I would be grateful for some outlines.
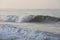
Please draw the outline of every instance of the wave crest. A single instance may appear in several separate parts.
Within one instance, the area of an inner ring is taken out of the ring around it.
[[[33,16],[30,15],[28,16],[22,19],[24,20],[21,21],[26,22],[39,22],[37,23],[42,22],[59,22],[60,20],[60,18],[58,17],[47,16],[39,15],[36,16],[32,15]]]

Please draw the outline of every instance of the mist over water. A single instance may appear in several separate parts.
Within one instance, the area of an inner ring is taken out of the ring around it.
[[[18,9],[14,10],[0,10],[0,15],[17,15],[21,16],[30,15],[47,15],[51,16],[60,17],[60,9]]]

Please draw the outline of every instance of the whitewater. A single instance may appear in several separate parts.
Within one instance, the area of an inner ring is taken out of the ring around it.
[[[0,20],[0,39],[3,40],[60,40],[60,22],[50,23],[21,23],[21,21],[22,17],[23,17],[27,15],[47,15],[56,17],[60,17],[60,10],[41,10],[37,9],[39,10],[0,10],[0,15],[2,15],[2,18],[0,18],[4,20]],[[7,21],[9,22],[3,21],[6,20],[6,16],[8,15],[15,15],[16,17],[16,15],[20,17],[21,17],[19,20],[20,21],[15,22],[11,22]]]
[[[38,24],[43,28],[38,27],[40,28],[38,28],[36,25],[35,28],[32,24],[34,23],[30,24],[29,22],[30,25],[26,26],[28,25],[22,26],[24,25],[15,24],[7,23],[9,24],[3,23],[5,24],[0,24],[0,39],[3,40],[60,40],[60,35],[58,31],[60,30],[56,27],[56,28],[49,25],[49,26],[51,26],[46,28],[44,24],[44,28],[43,25]],[[25,22],[25,24],[26,24],[26,23]],[[44,30],[45,30],[45,31],[44,32]],[[47,30],[48,30],[48,31],[47,32]],[[57,35],[57,33],[58,33],[58,34]]]

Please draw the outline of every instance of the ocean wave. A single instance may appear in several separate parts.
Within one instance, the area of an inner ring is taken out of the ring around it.
[[[38,15],[28,15],[22,16],[24,15],[20,16],[12,15],[7,15],[5,16],[1,15],[0,18],[0,22],[30,22],[39,23],[43,22],[44,23],[56,22],[60,22],[60,17],[54,17],[50,16]]]
[[[22,22],[35,22],[40,23],[41,22],[45,23],[56,22],[60,22],[60,17],[54,17],[50,16],[38,15],[30,15],[24,18],[22,18]]]
[[[60,36],[57,35],[52,33],[40,31],[41,30],[35,29],[25,28],[21,26],[17,25],[7,24],[0,24],[0,39],[3,40],[60,40]]]
[[[5,22],[17,22],[19,20],[19,16],[13,15],[0,15],[0,21]]]

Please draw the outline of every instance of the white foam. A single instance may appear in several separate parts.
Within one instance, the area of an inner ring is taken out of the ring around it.
[[[56,35],[51,33],[43,32],[39,30],[31,29],[27,28],[23,28],[22,26],[17,27],[17,25],[5,24],[0,24],[0,38],[6,40],[4,39],[11,40],[9,39],[17,40],[15,39],[24,40],[60,40],[60,37],[56,36]]]

